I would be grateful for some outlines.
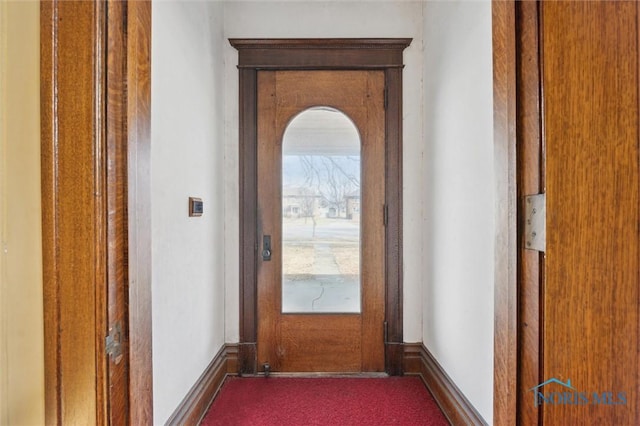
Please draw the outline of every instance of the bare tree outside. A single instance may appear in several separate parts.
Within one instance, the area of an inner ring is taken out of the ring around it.
[[[360,164],[360,157],[350,156],[299,156],[304,173],[306,187],[315,188],[323,201],[330,207],[335,209],[336,217],[342,217],[342,212],[344,212],[346,218],[346,198],[360,188],[360,178],[359,174]]]
[[[311,218],[313,226],[312,235],[315,239],[316,233],[316,228],[317,224],[316,219],[316,209],[317,197],[314,191],[306,187],[302,187],[304,188],[300,188],[301,204],[301,216],[305,218],[305,225],[307,220],[307,219]]]

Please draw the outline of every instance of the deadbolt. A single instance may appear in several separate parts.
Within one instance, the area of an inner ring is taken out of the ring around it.
[[[262,257],[263,261],[270,261],[272,252],[271,251],[271,239],[270,235],[264,235],[263,238],[263,242]]]

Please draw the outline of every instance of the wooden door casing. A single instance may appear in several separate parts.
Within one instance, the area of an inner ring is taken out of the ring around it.
[[[45,333],[45,424],[98,424],[106,421],[106,396],[104,363],[99,353],[104,350],[104,302],[95,290],[101,287],[104,276],[103,247],[100,229],[103,218],[103,199],[94,195],[100,191],[95,180],[103,170],[96,170],[96,137],[102,136],[101,129],[95,129],[95,107],[99,102],[94,91],[95,79],[102,79],[93,72],[100,70],[92,51],[102,52],[102,39],[95,29],[104,17],[104,7],[88,2],[42,2],[41,7],[41,97],[43,249],[43,278]]]
[[[261,71],[258,75],[258,187],[259,235],[268,234],[272,237],[273,257],[269,262],[258,261],[258,364],[269,363],[273,371],[320,372],[341,372],[384,371],[383,323],[384,319],[384,227],[382,214],[384,205],[384,73],[379,71]],[[282,251],[281,246],[282,221],[281,186],[282,138],[287,125],[294,116],[309,108],[319,106],[335,107],[351,118],[360,132],[362,154],[361,292],[362,314],[281,314]]]
[[[517,310],[517,241],[516,140],[516,30],[515,1],[511,0],[492,2],[493,100],[494,164],[495,182],[494,192],[496,206],[503,206],[495,211],[494,298],[494,348],[493,401],[494,424],[499,425],[515,424],[517,415],[517,359],[518,355]]]
[[[385,230],[385,371],[392,375],[402,374],[403,317],[402,300],[402,85],[403,50],[411,43],[411,39],[229,39],[231,45],[238,50],[239,86],[239,110],[240,227],[240,338],[238,353],[238,373],[243,374],[253,374],[257,372],[257,267],[258,261],[257,202],[257,75],[259,70],[365,70],[376,69],[384,71],[386,92],[385,125],[386,136],[385,141],[385,196],[388,213],[388,221]]]
[[[41,118],[45,348],[45,419],[47,424],[152,424],[152,397],[150,263],[150,230],[148,226],[149,198],[150,55],[151,7],[150,2],[85,2],[45,1],[41,3]],[[106,336],[120,324],[121,356],[106,356]]]
[[[104,297],[107,329],[104,333],[120,340],[123,354],[112,354],[106,362],[107,418],[110,424],[123,424],[128,421],[129,407],[129,381],[128,308],[127,304],[128,286],[127,167],[126,108],[127,102],[125,89],[127,68],[126,57],[126,6],[124,2],[107,2],[107,11],[106,28],[109,45],[105,46],[107,52],[106,74],[104,84],[106,88],[106,113],[104,149],[107,159],[104,169],[104,179],[100,182],[106,205],[102,237],[107,246],[104,259],[106,277],[105,296],[98,294],[99,299]]]
[[[519,54],[517,58],[519,71],[517,83],[518,119],[518,209],[522,212],[525,207],[525,195],[544,193],[544,163],[541,133],[541,95],[538,28],[539,23],[538,2],[518,2],[517,7],[517,18],[520,23],[518,37]],[[521,385],[517,389],[518,420],[522,425],[539,424],[539,409],[533,405],[531,387],[544,381],[541,375],[540,354],[541,338],[539,318],[541,282],[543,275],[540,271],[544,264],[544,254],[533,250],[528,250],[521,244],[518,253],[518,278],[521,284],[518,299],[519,310],[518,333],[519,358],[518,367],[518,381]],[[522,220],[519,229],[519,241],[522,241]]]

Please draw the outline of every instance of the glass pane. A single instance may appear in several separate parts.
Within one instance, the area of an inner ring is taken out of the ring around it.
[[[360,313],[360,139],[356,127],[342,112],[328,108],[314,108],[305,111],[292,120],[284,134],[283,147],[282,230],[283,252],[282,309],[284,313]]]

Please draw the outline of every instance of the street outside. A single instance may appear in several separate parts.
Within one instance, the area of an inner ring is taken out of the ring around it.
[[[314,313],[331,312],[360,313],[360,287],[359,222],[342,218],[315,218],[315,232],[312,218],[283,218],[283,296],[282,307],[284,313]]]

